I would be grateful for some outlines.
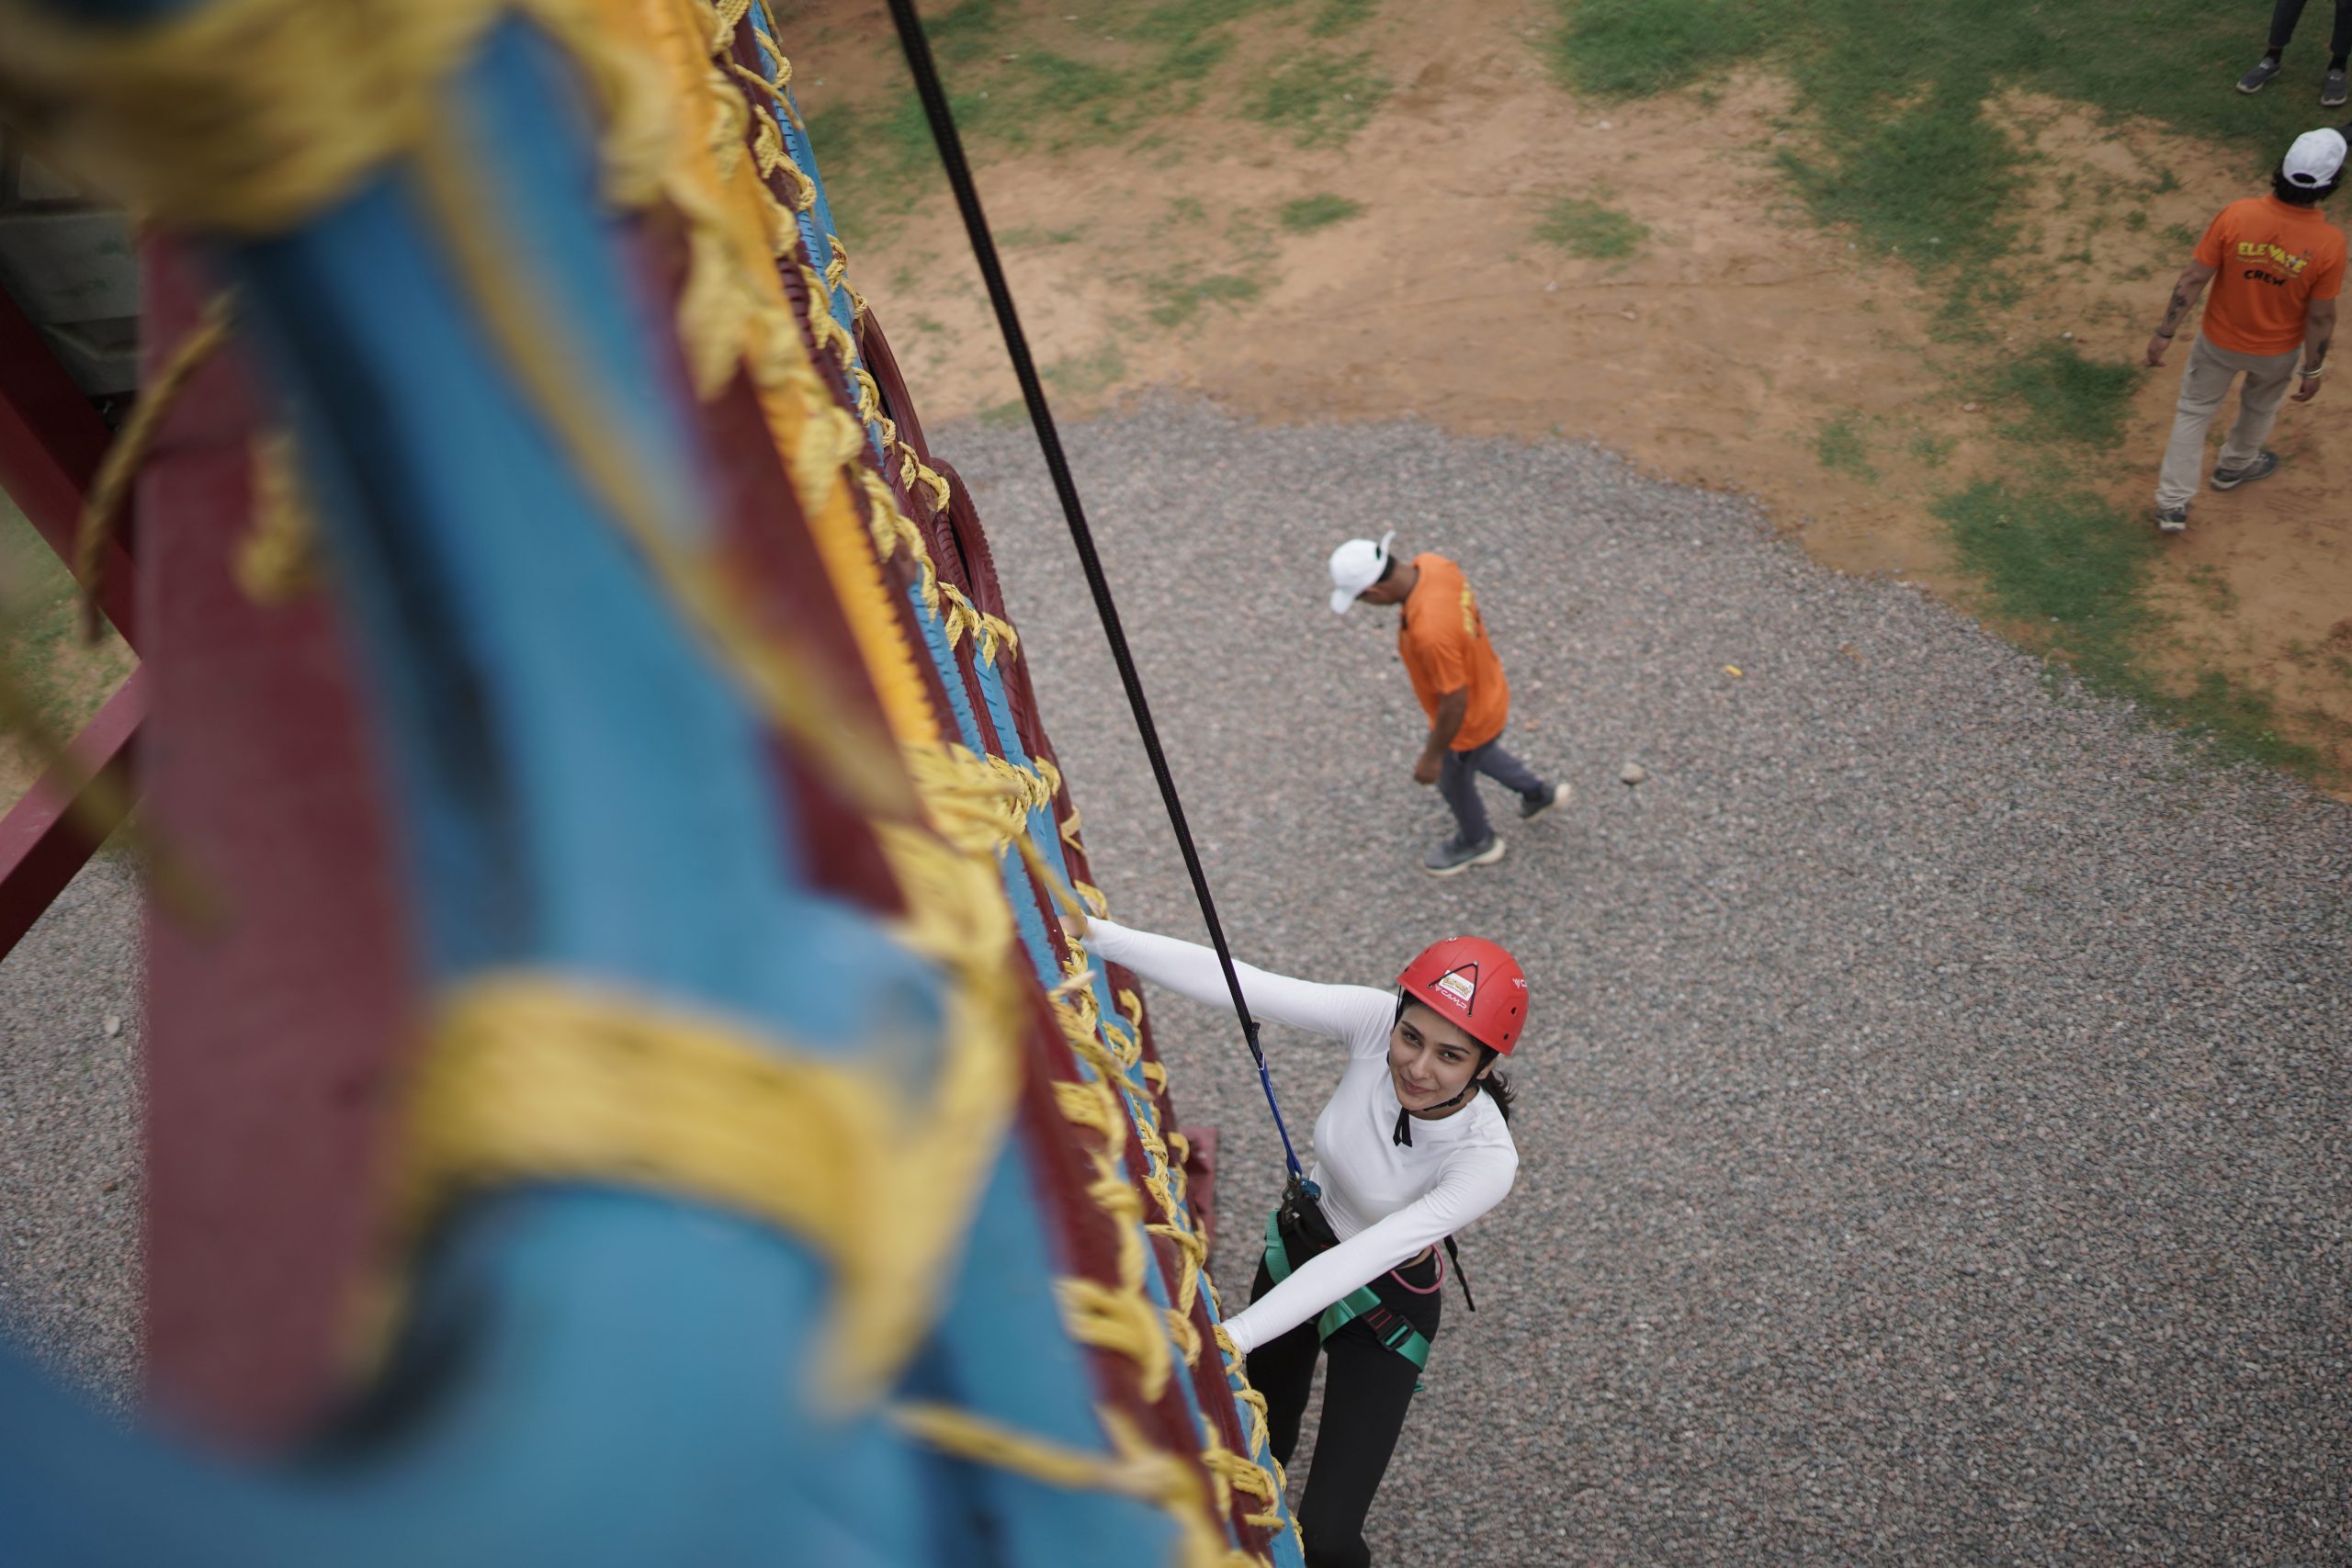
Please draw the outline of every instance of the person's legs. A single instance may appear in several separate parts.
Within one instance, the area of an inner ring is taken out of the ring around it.
[[[1533,796],[1549,791],[1550,785],[1502,746],[1498,738],[1465,754],[1476,769],[1523,797]]]
[[[2200,333],[2193,346],[2183,375],[2175,423],[2160,474],[2155,501],[2159,510],[2185,506],[2196,493],[2202,479],[2204,441],[2208,429],[2225,398],[2234,373]]]
[[[2352,56],[2352,0],[2335,0],[2335,13],[2330,43],[2331,67],[2342,70]]]
[[[2268,54],[2274,58],[2279,55],[2290,41],[2305,7],[2306,0],[2276,0],[2267,49]],[[2346,0],[2338,0],[2339,26],[2345,8]]]
[[[1276,1461],[1287,1467],[1295,1451],[1320,1347],[1314,1318],[1250,1351],[1244,1361],[1249,1382],[1267,1401],[1270,1447]],[[1273,1287],[1271,1274],[1261,1257],[1251,1291],[1251,1301],[1260,1299]]]
[[[2217,471],[2235,470],[2253,463],[2260,455],[2262,445],[2273,427],[2278,411],[2295,378],[2300,352],[2291,350],[2282,355],[2241,357],[2245,366],[2245,379],[2241,389],[2239,412],[2216,463]]]
[[[1298,1515],[1307,1568],[1367,1568],[1373,1559],[1363,1535],[1363,1525],[1394,1450],[1419,1379],[1419,1370],[1406,1358],[1384,1347],[1361,1322],[1348,1325],[1327,1342],[1329,1359],[1317,1446]]]
[[[1438,788],[1456,818],[1458,827],[1456,843],[1466,848],[1483,843],[1492,837],[1492,828],[1476,786],[1476,767],[1469,753],[1449,750],[1442,763]]]

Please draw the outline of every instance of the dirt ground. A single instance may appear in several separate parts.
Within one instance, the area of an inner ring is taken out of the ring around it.
[[[2031,185],[2014,268],[2030,285],[1998,315],[1938,323],[1946,288],[1810,219],[1774,159],[1805,133],[1784,82],[1747,71],[1708,91],[1632,102],[1580,103],[1552,78],[1537,49],[1554,12],[1523,0],[1466,0],[1436,29],[1385,11],[1354,39],[1395,89],[1347,145],[1303,148],[1211,100],[1136,143],[1011,152],[983,141],[973,156],[1023,317],[1062,411],[1079,413],[1147,385],[1184,387],[1271,422],[1417,415],[1458,432],[1590,438],[1666,478],[1751,494],[1817,558],[1848,571],[1887,573],[1970,605],[1973,586],[1952,560],[1932,502],[2017,463],[2016,411],[1971,392],[2003,354],[2068,337],[2089,359],[2137,363],[2174,273],[2214,209],[2260,186],[2241,157],[2177,135],[2017,95],[1995,110],[2027,152]],[[2331,756],[2341,790],[2352,767],[2352,508],[2341,503],[2352,389],[2285,411],[2270,444],[2287,459],[2278,479],[2238,493],[2200,497],[2189,533],[2165,545],[2154,597],[2173,617],[2157,665],[2177,681],[2217,668],[2272,693],[2289,730]],[[1016,390],[943,186],[859,247],[854,275],[886,325],[928,420],[1006,416]],[[803,106],[879,102],[904,73],[878,6],[825,0],[785,12]],[[2143,374],[2121,447],[2082,459],[2083,484],[2144,516],[2186,349]],[[1550,201],[1594,196],[1648,227],[1648,241],[1628,260],[1579,260],[1537,240],[1534,225]],[[1283,203],[1324,192],[1361,203],[1360,214],[1302,234],[1274,221]],[[1246,278],[1173,321],[1167,277]],[[1023,24],[1048,44],[1102,24],[1023,6]],[[1836,421],[1861,438],[1860,460],[1826,466],[1821,433]],[[1317,504],[1343,510],[1344,482],[1317,488]]]

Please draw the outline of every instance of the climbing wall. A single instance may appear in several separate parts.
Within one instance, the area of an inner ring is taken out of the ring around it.
[[[152,820],[189,898],[157,908],[151,934],[151,1361],[157,1402],[205,1448],[118,1434],[0,1366],[0,1558],[32,1547],[130,1563],[198,1536],[237,1562],[1298,1562],[1259,1402],[1223,1337],[1168,1083],[1131,977],[1092,963],[1062,916],[1102,904],[975,509],[922,424],[839,240],[775,28],[746,0],[468,0],[381,7],[211,0],[147,9],[0,5],[0,106],[153,215],[148,385],[160,390],[135,452],[157,702]],[[327,1444],[335,1479],[277,1460]]]

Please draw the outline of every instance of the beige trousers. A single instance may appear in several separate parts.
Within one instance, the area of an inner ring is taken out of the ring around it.
[[[2256,355],[2219,349],[2200,333],[2193,346],[2182,381],[2176,419],[2155,492],[2159,508],[2185,505],[2199,489],[2205,435],[2237,376],[2245,375],[2238,415],[2230,431],[2216,465],[2221,470],[2240,468],[2257,457],[2294,377],[2300,350],[2271,355]]]

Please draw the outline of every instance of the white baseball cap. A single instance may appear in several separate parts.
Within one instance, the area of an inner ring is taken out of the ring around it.
[[[2326,186],[2335,179],[2346,161],[2347,146],[2344,134],[2334,129],[2322,128],[2302,133],[2290,146],[2280,167],[2289,183],[2309,189]]]
[[[1329,558],[1329,570],[1335,587],[1330,603],[1334,614],[1344,614],[1362,592],[1380,580],[1389,565],[1389,547],[1396,532],[1390,529],[1378,543],[1361,538],[1347,541],[1336,548]]]

